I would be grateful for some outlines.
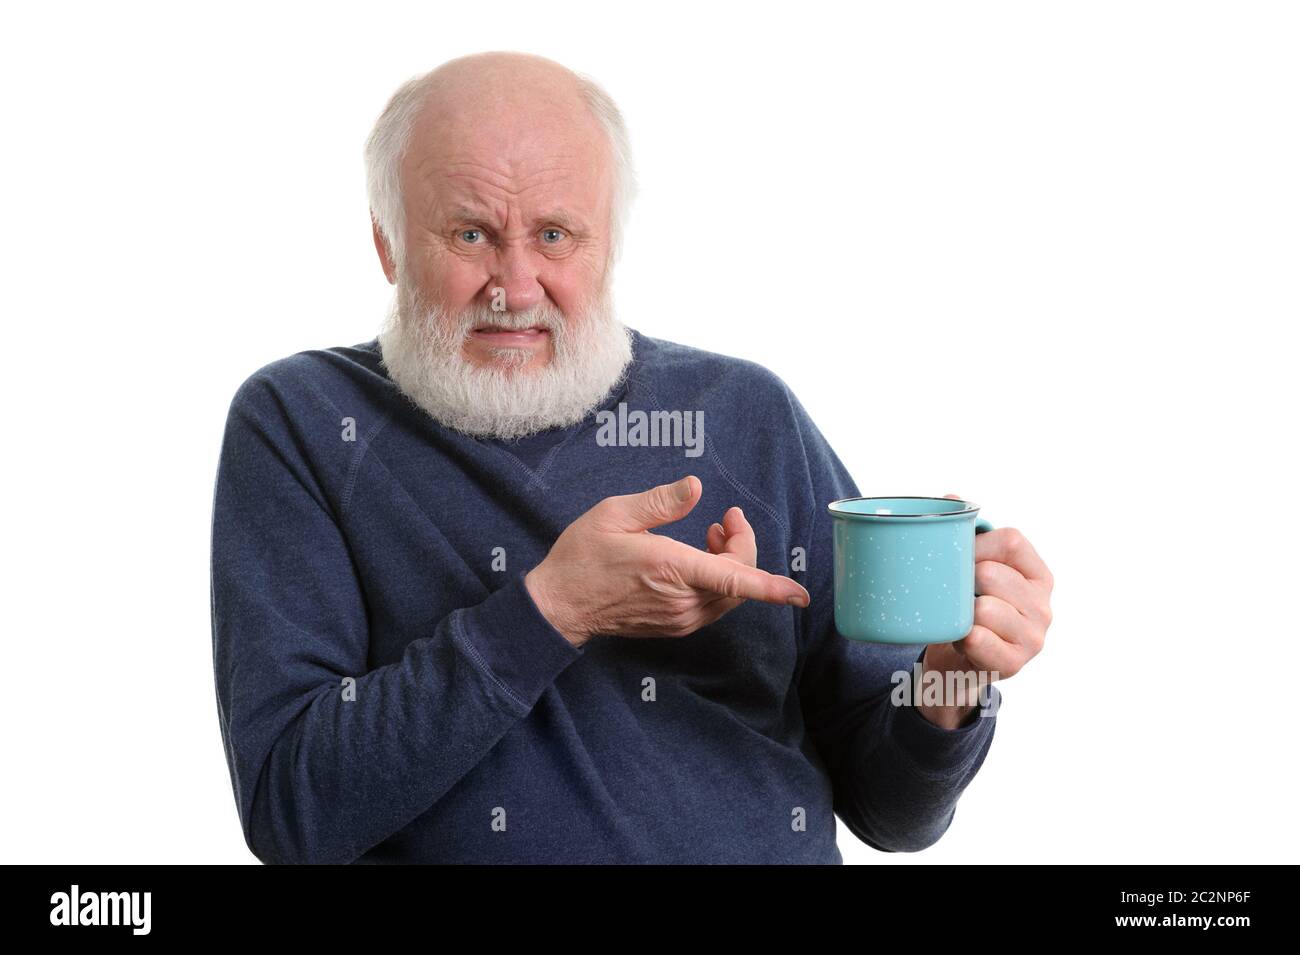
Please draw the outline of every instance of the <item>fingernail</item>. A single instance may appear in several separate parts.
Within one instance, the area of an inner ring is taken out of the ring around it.
[[[680,480],[676,485],[676,496],[678,500],[683,502],[689,500],[691,496],[691,484],[689,476]]]
[[[802,595],[791,595],[788,599],[788,603],[794,606],[803,607],[807,605]]]

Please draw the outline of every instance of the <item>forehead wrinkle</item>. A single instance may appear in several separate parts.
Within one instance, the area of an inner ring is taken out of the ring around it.
[[[543,161],[543,167],[524,174],[525,179],[556,168],[556,161],[572,165],[576,173],[591,164],[591,159],[582,148],[575,150],[572,143],[556,142],[545,144],[546,136],[539,140],[537,129],[526,130],[524,136],[487,134],[481,122],[465,129],[433,123],[439,132],[436,136],[431,129],[421,136],[412,136],[412,144],[424,140],[425,147],[416,152],[410,167],[414,178],[427,179],[440,168],[454,169],[458,166],[477,166],[495,175],[512,175],[511,170],[533,161]],[[599,153],[604,145],[598,138],[591,142],[584,136],[580,146],[589,146]],[[538,152],[542,154],[528,158],[528,152]]]
[[[491,177],[477,174],[482,167],[474,163],[454,163],[453,166],[471,166],[476,172],[450,172],[442,170],[440,176],[429,176],[430,186],[424,211],[427,218],[433,218],[435,206],[446,205],[448,218],[479,218],[500,220],[499,206],[532,201],[530,193],[573,178],[567,169],[557,166],[545,167],[529,175],[522,184],[512,187],[493,182]],[[567,220],[570,225],[584,223],[588,217],[580,197],[556,196],[548,202],[535,201],[546,208],[534,220]],[[454,193],[441,202],[436,183],[441,178],[455,187]]]
[[[520,177],[494,169],[479,163],[464,161],[440,164],[431,158],[420,162],[418,180],[431,196],[437,193],[440,181],[469,180],[471,192],[484,193],[500,193],[490,197],[500,201],[521,195],[526,191],[575,177],[565,168],[558,166],[547,166]]]
[[[494,178],[518,181],[521,188],[513,190],[508,186],[493,182],[492,184],[506,191],[518,192],[531,187],[534,180],[554,174],[554,178],[572,178],[581,170],[563,165],[549,165],[524,173],[512,171],[506,172],[478,162],[464,160],[449,162],[430,170],[426,178],[431,179],[441,173],[449,178],[456,176],[478,177],[490,181]],[[464,167],[469,167],[469,171],[458,171]]]

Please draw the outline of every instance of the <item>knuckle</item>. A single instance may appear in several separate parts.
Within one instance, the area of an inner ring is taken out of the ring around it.
[[[687,636],[694,632],[697,627],[693,619],[684,617],[671,620],[668,625],[666,631],[670,636],[679,637]]]
[[[737,571],[728,571],[721,579],[719,593],[730,598],[740,598],[742,586],[740,575]]]
[[[661,548],[656,547],[651,559],[650,579],[654,582],[650,586],[661,592],[678,592],[684,585],[679,568],[671,554],[663,552]]]
[[[985,590],[998,579],[998,569],[997,562],[990,560],[982,560],[975,563],[975,581]]]
[[[674,589],[658,591],[663,602],[663,611],[670,620],[676,620],[684,617],[692,612],[694,604],[693,598],[689,595]]]
[[[975,624],[963,641],[966,651],[972,651],[979,652],[986,648],[989,644],[989,640],[992,636],[992,632],[985,627],[979,624]]]

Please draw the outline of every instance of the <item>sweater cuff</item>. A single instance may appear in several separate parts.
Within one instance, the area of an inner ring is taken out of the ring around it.
[[[969,760],[983,750],[995,728],[996,716],[1001,704],[1001,692],[996,684],[988,683],[984,693],[985,700],[967,723],[954,729],[947,729],[934,725],[922,715],[916,705],[896,707],[893,731],[898,744],[922,769],[935,774],[947,773],[965,766]]]
[[[465,609],[457,615],[457,628],[463,648],[483,673],[491,680],[525,713],[530,710],[544,691],[569,664],[583,655],[586,645],[575,647],[546,619],[533,600],[524,583],[523,574],[519,573],[478,605]]]

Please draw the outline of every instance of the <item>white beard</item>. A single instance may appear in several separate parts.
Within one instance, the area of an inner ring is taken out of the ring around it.
[[[590,414],[623,378],[633,357],[632,334],[615,316],[609,282],[591,306],[572,320],[547,302],[526,313],[493,311],[489,305],[475,305],[452,317],[439,305],[429,305],[403,275],[379,339],[383,362],[392,380],[411,401],[443,425],[469,435],[510,439],[575,424]],[[533,355],[521,348],[493,348],[493,363],[479,367],[464,356],[462,349],[472,329],[489,324],[522,329],[537,325],[549,331],[552,349],[551,361],[539,368],[521,368]]]

